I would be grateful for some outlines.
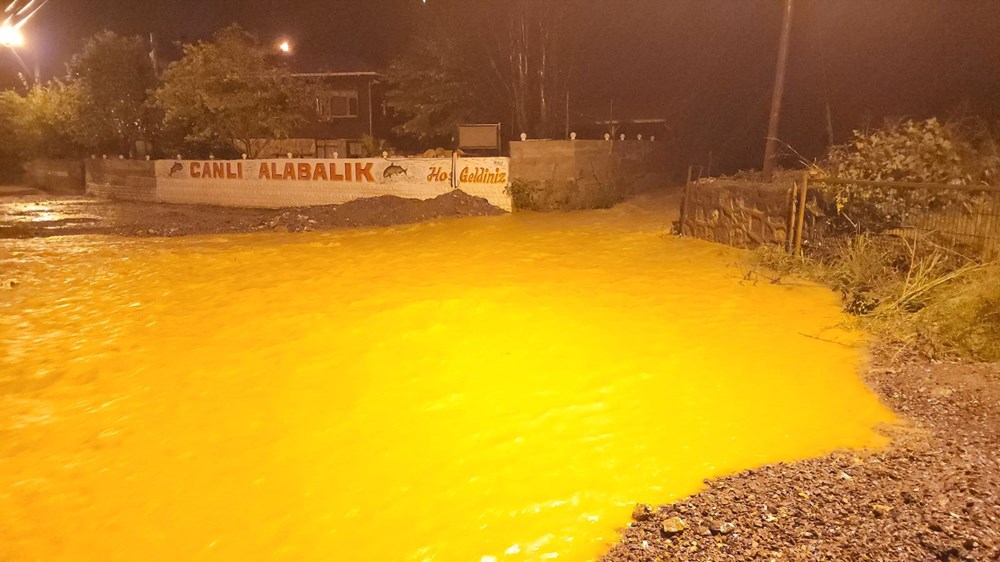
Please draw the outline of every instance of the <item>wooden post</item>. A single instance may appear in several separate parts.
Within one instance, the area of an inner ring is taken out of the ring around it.
[[[803,176],[802,185],[800,189],[799,204],[797,211],[796,237],[795,248],[795,255],[801,257],[802,255],[802,242],[804,222],[808,191],[809,174],[807,173]]]
[[[683,229],[685,224],[688,202],[689,191],[691,186],[692,174],[694,166],[688,166],[687,177],[681,203],[679,223],[678,224],[678,231],[677,233],[680,237],[684,235]]]
[[[789,209],[788,224],[786,236],[786,252],[792,252],[796,235],[796,219],[797,215],[796,211],[797,207],[798,181],[793,181],[789,201]]]

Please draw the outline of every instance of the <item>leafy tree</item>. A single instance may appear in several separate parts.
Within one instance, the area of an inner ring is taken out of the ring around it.
[[[394,131],[401,136],[415,139],[425,144],[442,144],[452,137],[460,124],[478,121],[477,115],[489,115],[488,97],[477,96],[475,84],[465,73],[473,72],[468,57],[463,56],[454,39],[446,38],[439,40],[424,38],[415,43],[407,53],[393,62],[386,73],[390,86],[385,95],[388,106],[401,122]]]
[[[41,157],[56,158],[74,157],[81,155],[81,148],[76,142],[81,95],[78,87],[57,81],[33,87],[23,96],[14,91],[0,92],[0,160],[8,178],[17,173],[21,163],[28,159]]]
[[[286,69],[278,64],[253,36],[234,25],[217,33],[213,41],[185,45],[183,57],[169,66],[163,76],[162,84],[155,94],[156,103],[164,112],[165,126],[179,132],[187,146],[200,146],[225,151],[235,149],[254,157],[265,147],[253,140],[286,138],[292,130],[303,122],[306,111],[301,100],[306,99]]]
[[[150,139],[155,133],[159,120],[154,109],[148,102],[150,92],[156,88],[157,81],[146,43],[141,37],[122,37],[108,30],[94,36],[87,41],[81,53],[75,56],[69,66],[71,82],[80,92],[78,139],[83,146],[95,151],[128,154],[135,150],[136,141]]]

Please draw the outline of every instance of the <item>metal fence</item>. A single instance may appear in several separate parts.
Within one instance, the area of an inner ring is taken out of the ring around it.
[[[934,184],[907,182],[890,182],[832,178],[805,177],[796,183],[792,213],[795,219],[793,244],[796,252],[801,252],[803,245],[822,243],[825,238],[857,232],[896,236],[930,243],[977,261],[1000,260],[1000,186]]]

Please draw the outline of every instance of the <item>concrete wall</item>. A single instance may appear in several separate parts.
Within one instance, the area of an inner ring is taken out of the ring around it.
[[[692,183],[686,193],[680,232],[685,235],[742,248],[755,248],[765,244],[784,245],[790,236],[791,204],[791,183],[762,184],[733,181],[714,181],[703,183]]]
[[[523,186],[530,186],[528,198],[518,197],[519,204],[537,210],[592,208],[609,206],[625,198],[629,193],[643,189],[662,177],[662,155],[656,151],[661,146],[651,141],[613,141],[569,140],[565,141],[523,141],[510,143],[512,180]]]
[[[147,201],[156,201],[156,173],[155,162],[151,161],[90,159],[85,161],[86,169],[86,193],[94,196],[128,200]]]
[[[338,204],[357,199],[391,195],[407,198],[430,199],[458,188],[474,196],[482,197],[499,208],[511,211],[511,197],[505,192],[509,182],[509,160],[505,158],[464,158],[458,159],[307,159],[208,161],[165,160],[150,162],[92,160],[87,162],[87,193],[114,198],[186,204],[202,204],[241,207],[273,208]]]
[[[37,159],[24,164],[24,180],[29,186],[41,189],[51,193],[64,194],[83,194],[86,188],[84,162],[80,160],[61,160]]]
[[[559,141],[546,140],[514,142],[510,143],[512,179],[516,181],[566,183],[593,180],[608,182],[624,177],[639,175],[656,171],[655,150],[658,146],[652,141],[623,141],[577,140]]]

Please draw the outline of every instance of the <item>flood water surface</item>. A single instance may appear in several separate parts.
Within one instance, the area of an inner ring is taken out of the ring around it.
[[[649,210],[626,206],[608,211],[468,219],[378,230],[138,240],[91,236],[0,241],[0,275],[21,284],[0,291],[0,560],[95,561],[175,560],[414,561],[589,560],[598,557],[628,520],[634,503],[666,503],[697,491],[703,479],[760,465],[819,455],[836,448],[879,446],[875,425],[892,419],[858,378],[864,350],[845,328],[835,295],[822,287],[740,283],[739,254],[727,248],[663,235],[668,218]]]

